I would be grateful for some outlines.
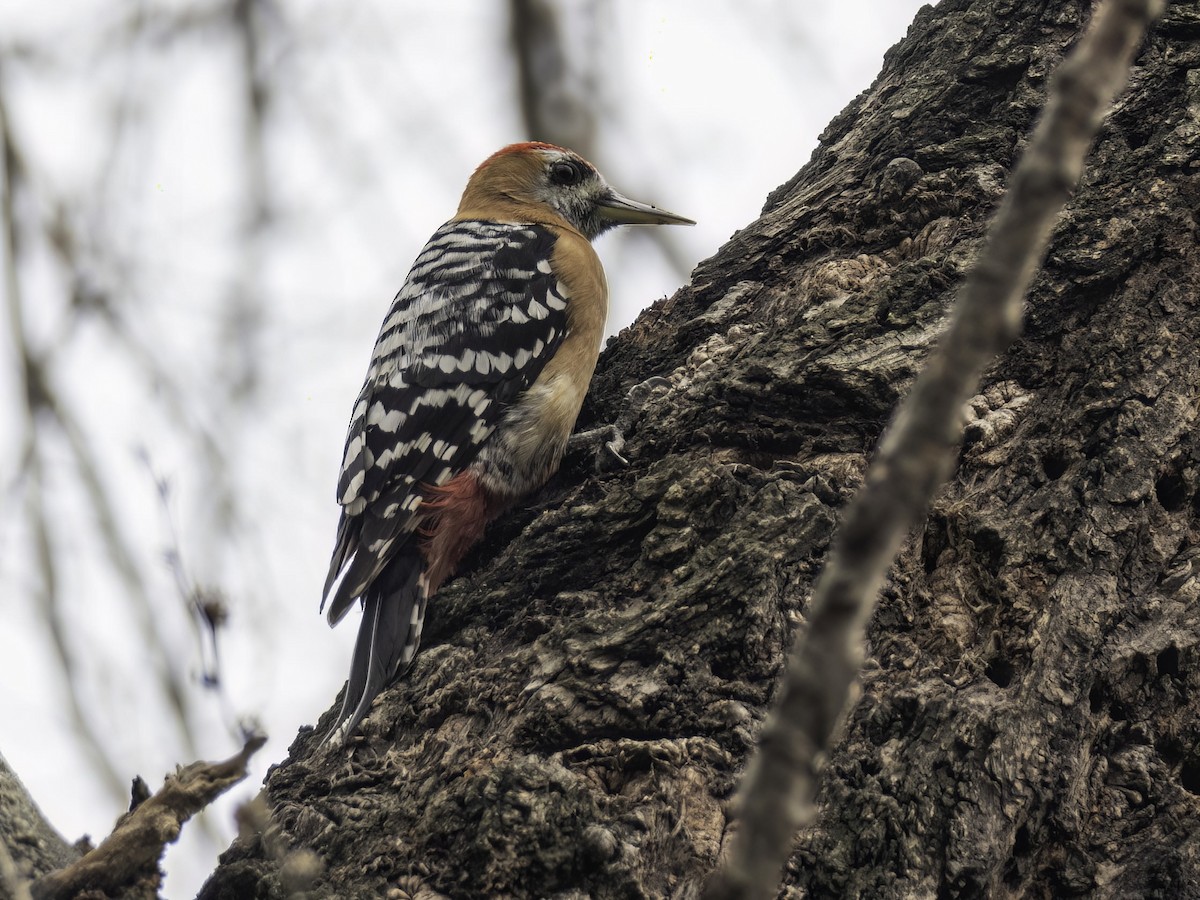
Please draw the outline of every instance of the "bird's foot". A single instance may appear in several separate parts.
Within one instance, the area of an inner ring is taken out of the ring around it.
[[[614,423],[571,435],[568,442],[567,453],[574,453],[590,451],[594,453],[596,471],[601,473],[612,471],[626,466],[630,463],[621,453],[625,443],[624,436]]]
[[[627,392],[625,405],[615,422],[572,435],[568,442],[567,452],[578,452],[589,450],[595,453],[595,468],[598,473],[610,472],[629,465],[629,460],[622,454],[625,444],[625,435],[650,400],[657,394],[671,387],[671,382],[664,377],[654,376],[634,386]]]

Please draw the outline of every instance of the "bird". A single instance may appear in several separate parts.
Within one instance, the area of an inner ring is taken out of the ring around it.
[[[557,471],[597,362],[608,306],[606,277],[591,241],[620,224],[695,224],[693,220],[618,194],[591,163],[569,149],[537,141],[508,145],[488,157],[470,176],[455,215],[435,231],[415,261],[383,321],[362,388],[354,404],[337,485],[340,515],[321,607],[333,627],[360,601],[363,612],[340,713],[324,742],[338,747],[353,733],[380,692],[411,665],[419,645],[427,605],[494,518],[543,485]]]

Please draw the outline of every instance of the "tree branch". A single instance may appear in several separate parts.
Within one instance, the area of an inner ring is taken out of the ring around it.
[[[167,777],[162,788],[119,820],[113,831],[100,845],[77,861],[38,880],[33,886],[33,896],[38,900],[67,900],[83,890],[120,892],[134,882],[148,877],[157,892],[158,863],[167,844],[176,840],[185,822],[246,776],[249,759],[266,741],[265,736],[257,735],[248,739],[240,752],[220,763],[195,762]]]
[[[775,710],[764,726],[757,754],[748,768],[742,793],[742,820],[727,861],[705,888],[706,900],[773,896],[797,829],[814,818],[820,766],[845,711],[861,662],[864,627],[872,612],[879,587],[901,543],[950,472],[961,433],[961,407],[975,392],[983,369],[1019,335],[1023,297],[1044,255],[1054,223],[1082,173],[1084,157],[1109,106],[1127,79],[1132,58],[1148,26],[1161,11],[1161,0],[1110,0],[1098,9],[1091,28],[1056,73],[1044,113],[1012,178],[1011,187],[993,222],[982,256],[962,288],[950,329],[901,407],[868,472],[865,485],[848,508],[839,535],[813,597],[808,627],[794,645]]]

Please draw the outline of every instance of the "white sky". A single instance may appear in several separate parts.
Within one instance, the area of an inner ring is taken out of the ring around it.
[[[452,213],[467,175],[480,160],[505,143],[534,137],[519,130],[504,3],[280,0],[296,39],[269,50],[286,75],[267,158],[278,227],[248,248],[228,215],[243,195],[241,114],[234,91],[235,49],[220,39],[166,45],[149,40],[118,60],[105,53],[105,34],[130,7],[105,0],[0,0],[1,40],[53,46],[64,65],[6,68],[2,88],[40,195],[83,199],[82,233],[96,238],[94,281],[127,285],[122,308],[133,333],[185,388],[174,399],[130,361],[130,351],[93,323],[73,328],[62,279],[49,254],[36,255],[22,270],[23,302],[35,345],[60,348],[53,382],[76,409],[139,559],[156,623],[197,702],[192,724],[201,756],[220,759],[237,750],[219,705],[195,685],[200,655],[161,556],[174,526],[190,576],[228,592],[232,617],[221,646],[228,695],[237,712],[258,717],[271,737],[250,779],[198,827],[193,823],[168,858],[167,897],[192,896],[230,838],[232,804],[254,795],[268,764],[281,760],[299,725],[313,723],[343,684],[357,621],[330,632],[316,610],[337,520],[333,492],[345,427],[381,317],[428,234]],[[902,36],[919,4],[910,0],[749,1],[619,0],[601,8],[613,28],[598,51],[603,62],[601,166],[617,190],[698,220],[672,235],[692,264],[713,254],[809,157],[825,124],[874,78],[885,50]],[[16,439],[0,438],[0,748],[55,825],[69,838],[105,835],[124,806],[97,778],[71,727],[65,683],[40,613]],[[46,453],[70,643],[81,662],[81,695],[125,782],[140,773],[151,785],[188,758],[178,733],[163,724],[164,701],[126,592],[105,564],[70,455],[53,442]],[[682,281],[648,243],[624,234],[599,241],[613,294],[612,333]],[[251,344],[261,363],[261,403],[251,414],[231,410],[212,380],[232,369],[220,313],[239,279],[268,310]],[[230,494],[242,517],[224,520],[212,478],[178,430],[179,420],[210,430],[234,457]],[[0,333],[0,435],[21,435],[13,346],[7,323]],[[110,155],[109,112],[123,90],[137,98],[132,125],[117,153]],[[139,453],[172,485],[167,517]]]

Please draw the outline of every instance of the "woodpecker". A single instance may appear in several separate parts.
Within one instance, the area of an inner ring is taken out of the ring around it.
[[[327,740],[340,745],[367,713],[376,695],[411,663],[418,649],[426,605],[497,515],[544,484],[558,468],[596,364],[607,313],[607,283],[591,240],[619,224],[695,224],[692,220],[618,195],[592,165],[570,150],[538,141],[507,146],[484,161],[470,177],[455,216],[434,233],[416,260],[384,320],[351,418],[337,490],[341,513],[321,607],[335,626],[359,599],[364,608],[341,712]]]

